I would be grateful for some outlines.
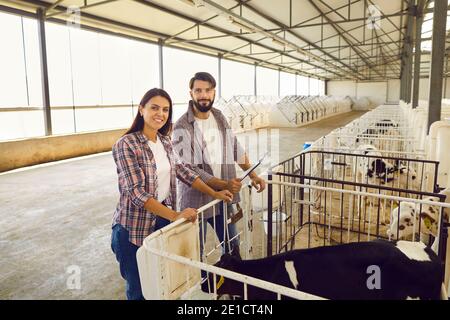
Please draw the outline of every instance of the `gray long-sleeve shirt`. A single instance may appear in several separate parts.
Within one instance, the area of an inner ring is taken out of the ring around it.
[[[186,163],[191,165],[193,169],[201,178],[205,183],[209,180],[214,177],[210,162],[208,153],[205,141],[196,121],[194,115],[192,101],[190,101],[187,112],[175,123],[172,135],[172,141],[174,150],[181,158]],[[217,123],[221,136],[221,142],[223,146],[221,169],[222,177],[215,177],[225,180],[236,178],[236,171],[235,164],[244,157],[244,150],[237,140],[224,116],[220,110],[212,108],[210,116],[214,117]],[[180,207],[182,210],[189,207],[194,208],[198,208],[215,199],[183,184],[179,183],[178,185],[180,196]],[[208,218],[213,216],[213,208],[209,208],[204,214],[204,218]],[[233,195],[233,203],[240,202],[239,193]],[[215,212],[218,213],[217,207]]]

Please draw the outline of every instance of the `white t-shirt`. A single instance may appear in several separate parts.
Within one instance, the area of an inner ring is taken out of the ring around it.
[[[223,161],[222,156],[223,150],[221,134],[218,127],[217,122],[211,113],[207,119],[200,119],[195,117],[195,119],[206,143],[207,148],[207,152],[209,156],[210,164],[213,171],[214,176],[218,178],[222,178],[221,173],[221,166]]]
[[[156,143],[149,140],[148,144],[152,152],[155,159],[156,164],[156,168],[158,180],[158,186],[157,190],[158,194],[158,201],[161,202],[167,198],[170,194],[170,163],[163,145],[158,137]]]

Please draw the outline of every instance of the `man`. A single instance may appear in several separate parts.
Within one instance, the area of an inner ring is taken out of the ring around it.
[[[225,230],[226,220],[233,213],[233,205],[240,201],[239,192],[242,185],[240,180],[236,176],[235,162],[245,171],[251,167],[248,157],[238,142],[221,111],[213,107],[215,96],[216,81],[211,74],[204,72],[197,72],[189,83],[191,101],[189,101],[188,111],[175,123],[173,134],[173,143],[174,149],[186,163],[191,164],[193,168],[208,185],[217,191],[226,189],[233,193],[233,199],[232,204],[221,204],[209,209],[204,213],[203,218],[199,216],[201,243],[200,250],[203,254],[203,242],[206,237],[206,220],[211,226],[215,226],[216,234],[221,242],[225,239],[224,246],[221,251],[226,252],[230,249],[238,251],[239,241],[236,226],[230,223]],[[198,208],[210,202],[212,198],[190,188],[186,188],[183,184],[179,184],[180,192],[180,205],[181,209],[189,207]],[[261,193],[265,188],[265,181],[253,172],[249,175],[253,185]],[[228,239],[232,240],[229,248]],[[225,208],[228,217],[224,213]]]

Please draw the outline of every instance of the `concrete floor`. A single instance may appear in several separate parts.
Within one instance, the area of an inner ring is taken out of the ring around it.
[[[0,174],[0,259],[0,299],[125,299],[124,290],[125,284],[120,275],[118,265],[110,248],[111,220],[118,198],[116,169],[110,152],[48,164]],[[345,124],[362,115],[363,112],[354,111],[296,129],[280,129],[279,134],[280,161],[299,152],[305,141],[312,141]],[[79,290],[73,276],[79,272]]]

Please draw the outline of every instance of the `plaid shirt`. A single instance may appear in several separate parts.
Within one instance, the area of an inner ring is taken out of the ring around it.
[[[151,150],[148,144],[148,138],[140,131],[125,135],[117,141],[113,147],[113,155],[117,168],[120,199],[114,214],[112,226],[120,223],[129,233],[129,241],[137,246],[141,246],[145,238],[154,231],[155,219],[155,215],[145,209],[144,204],[150,198],[158,199],[158,182],[155,159]],[[169,137],[162,136],[158,132],[158,138],[162,143],[167,154],[171,168],[170,189],[170,195],[165,201],[166,204],[176,210],[177,199],[176,196],[176,177],[186,184],[190,186],[199,175],[190,169],[189,165],[184,164],[173,151],[172,145]]]

